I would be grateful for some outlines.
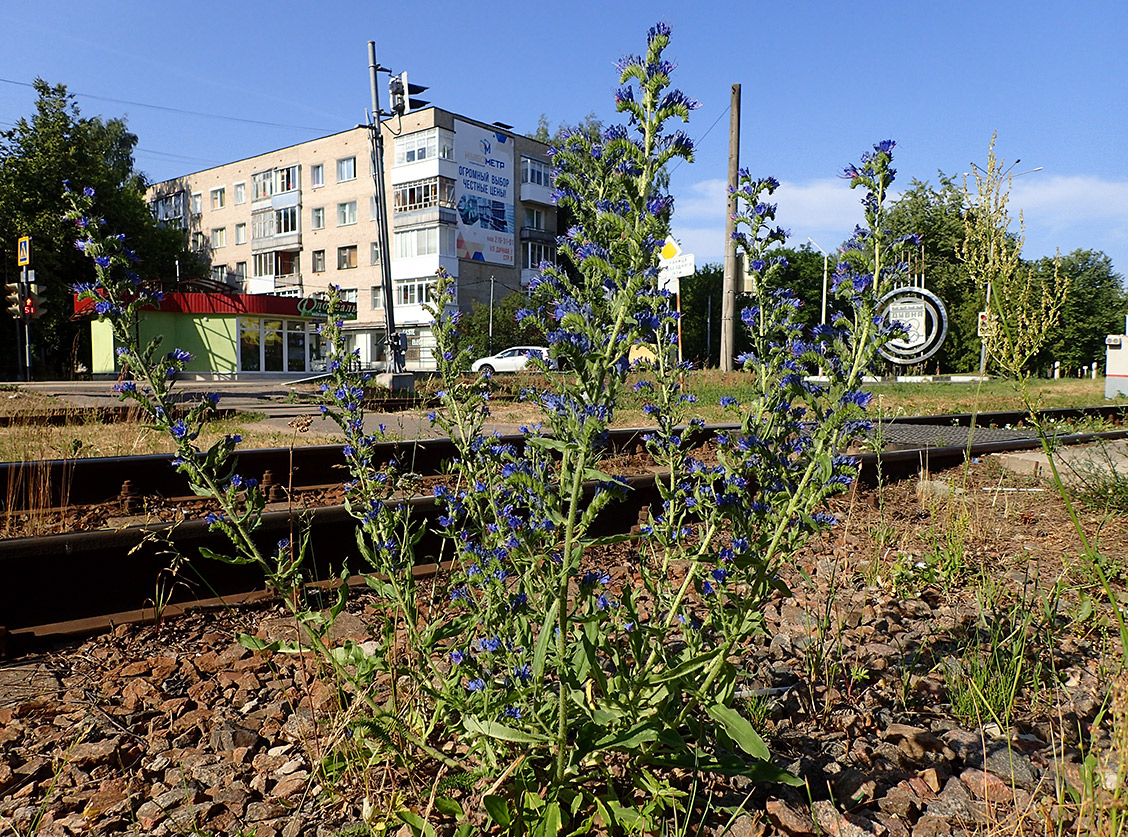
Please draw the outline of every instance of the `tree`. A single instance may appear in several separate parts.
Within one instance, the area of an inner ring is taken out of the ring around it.
[[[531,318],[517,320],[518,311],[529,307],[529,301],[523,292],[511,292],[494,304],[492,319],[492,342],[490,338],[490,306],[474,299],[470,312],[463,315],[459,322],[458,331],[461,346],[469,346],[474,357],[482,357],[513,345],[545,345],[546,339],[544,334]]]
[[[984,301],[960,256],[965,234],[963,218],[964,193],[951,176],[938,172],[939,188],[933,188],[928,181],[913,181],[910,189],[903,193],[891,209],[888,217],[892,234],[897,235],[917,234],[921,239],[921,248],[911,266],[912,273],[923,278],[926,287],[939,297],[947,309],[949,330],[947,339],[935,358],[941,368],[950,371],[977,371],[979,361],[978,312],[984,307]]]
[[[0,252],[14,253],[18,236],[32,236],[32,263],[38,282],[46,287],[47,314],[31,324],[33,349],[47,374],[70,376],[82,337],[88,339],[86,330],[70,320],[73,284],[93,280],[93,267],[74,246],[75,228],[65,220],[64,182],[77,189],[88,187],[95,189],[98,212],[106,218],[109,227],[124,234],[128,245],[137,257],[136,271],[143,280],[175,274],[175,259],[181,258],[182,274],[202,276],[203,268],[198,259],[185,251],[183,233],[159,227],[151,217],[144,196],[146,181],[134,167],[133,153],[137,140],[121,119],[84,118],[64,85],[51,86],[40,78],[33,83],[38,96],[35,115],[19,119],[14,128],[0,134]],[[0,259],[0,272],[7,283],[15,280],[19,274],[13,258]],[[14,352],[3,352],[0,373],[12,377],[16,369]]]
[[[542,113],[538,119],[538,124],[535,131],[525,135],[545,144],[558,145],[567,135],[577,133],[585,135],[593,141],[599,141],[603,128],[603,122],[593,110],[587,114],[583,119],[576,123],[559,122],[555,132],[550,132],[548,116]]]
[[[1103,252],[1079,249],[1060,259],[1059,271],[1068,281],[1070,291],[1066,298],[1059,324],[1051,331],[1045,347],[1035,360],[1038,365],[1047,366],[1058,360],[1067,369],[1074,370],[1087,367],[1096,360],[1103,368],[1105,358],[1104,341],[1106,334],[1120,333],[1128,307],[1128,295],[1125,291],[1123,276],[1115,272],[1111,258]],[[1044,258],[1030,265],[1035,277],[1042,282],[1052,281],[1055,259]]]
[[[692,362],[696,367],[719,366],[719,343],[723,274],[722,265],[706,264],[689,277],[680,280],[681,304],[681,334],[683,359]],[[791,289],[801,301],[796,320],[809,327],[819,324],[821,317],[822,287],[824,263],[822,254],[805,244],[798,249],[782,248],[773,251],[773,255],[783,257],[787,263],[779,272],[779,286]],[[741,354],[749,348],[747,335],[743,328],[736,328],[734,336],[734,354]],[[738,319],[747,302],[746,296],[739,292],[739,281],[735,312]],[[834,299],[828,299],[828,319],[833,307]],[[831,261],[827,270],[832,273],[835,265]]]

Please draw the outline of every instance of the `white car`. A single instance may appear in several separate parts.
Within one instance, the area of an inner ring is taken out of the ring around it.
[[[483,372],[490,374],[505,372],[518,372],[523,370],[531,358],[537,358],[542,359],[548,369],[556,369],[556,361],[549,357],[547,348],[533,346],[518,346],[508,348],[494,355],[475,360],[470,367],[473,372]]]

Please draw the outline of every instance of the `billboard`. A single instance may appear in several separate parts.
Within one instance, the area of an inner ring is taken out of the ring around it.
[[[457,255],[462,258],[510,266],[515,265],[516,253],[514,140],[511,136],[455,119],[455,157],[458,168],[455,186],[455,198],[458,215]]]

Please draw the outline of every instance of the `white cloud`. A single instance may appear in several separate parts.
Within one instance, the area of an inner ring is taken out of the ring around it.
[[[792,231],[791,245],[801,247],[810,236],[828,251],[832,251],[850,236],[856,224],[863,220],[859,191],[848,189],[848,184],[836,177],[803,182],[783,181],[772,197],[778,206],[776,222]],[[673,232],[685,252],[695,253],[697,265],[722,261],[724,239],[726,180],[710,179],[691,184],[687,190],[676,196]]]
[[[1052,233],[1061,232],[1082,224],[1099,226],[1115,237],[1128,236],[1128,182],[1106,181],[1094,176],[1059,176],[1042,178],[1035,174],[1014,181],[1009,203],[1015,215],[1020,208],[1028,226],[1035,225],[1048,229]]]

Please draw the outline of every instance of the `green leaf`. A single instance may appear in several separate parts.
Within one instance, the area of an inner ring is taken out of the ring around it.
[[[543,676],[546,660],[547,651],[554,634],[554,627],[559,605],[558,600],[553,600],[548,609],[534,648],[534,656],[532,669],[534,682],[540,682]]]
[[[536,744],[543,744],[551,741],[548,737],[513,728],[495,721],[482,720],[473,716],[466,716],[463,720],[463,725],[467,732],[479,734],[495,739],[519,743]]]
[[[618,749],[632,749],[646,742],[653,741],[658,738],[658,731],[656,725],[652,722],[647,722],[616,734],[607,736],[595,743],[594,750],[618,748]]]
[[[558,802],[554,800],[547,803],[545,807],[539,823],[533,833],[547,837],[555,837],[560,831],[562,826],[560,806]]]
[[[707,707],[707,713],[716,721],[721,724],[727,734],[740,748],[753,757],[765,762],[770,760],[770,753],[766,745],[747,719],[740,715],[735,709],[718,704]]]
[[[505,798],[497,795],[488,795],[483,798],[483,805],[491,819],[502,828],[509,828],[511,821],[511,816]]]
[[[542,436],[530,436],[525,439],[525,445],[558,451],[562,453],[567,451],[568,447],[567,443],[561,440]]]
[[[245,633],[240,633],[235,636],[238,644],[250,650],[255,651],[269,650],[274,651],[279,650],[280,642],[276,641],[272,642],[268,642],[256,636]]]
[[[454,818],[462,818],[465,814],[464,810],[460,803],[452,798],[443,796],[439,796],[435,800],[434,806],[435,810],[444,815]]]
[[[720,649],[715,650],[687,660],[676,666],[649,679],[650,683],[657,684],[668,682],[682,678],[697,671],[706,665],[719,653]]]
[[[420,816],[414,812],[409,810],[399,810],[396,815],[411,829],[413,835],[421,835],[424,837],[434,837],[435,833],[434,828]]]

